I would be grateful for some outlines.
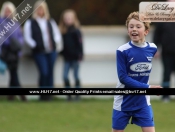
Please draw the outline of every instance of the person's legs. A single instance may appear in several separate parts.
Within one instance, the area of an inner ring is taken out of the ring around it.
[[[64,64],[63,76],[64,84],[65,88],[70,88],[70,82],[68,77],[70,68],[71,68],[71,61],[66,61],[65,59]]]
[[[63,77],[64,83],[64,87],[67,88],[71,88],[69,78],[68,78],[70,67],[71,69],[71,61],[66,61],[65,59],[64,64]],[[70,96],[69,94],[67,100],[70,101],[72,100],[71,94]]]
[[[15,64],[12,68],[9,69],[10,77],[10,83],[9,84],[10,88],[19,88],[20,86],[18,75],[17,70],[17,65],[19,64]]]
[[[131,117],[130,112],[126,112],[115,110],[113,108],[112,123],[112,131],[115,132],[124,132],[124,130],[129,122],[129,121]]]
[[[20,86],[18,78],[17,69],[17,64],[11,64],[13,63],[9,64],[11,66],[8,67],[9,69],[10,80],[9,81],[9,88],[19,88]],[[13,101],[15,98],[15,96],[13,95],[9,95],[8,98],[8,100]]]
[[[45,88],[49,86],[47,86],[48,68],[47,57],[45,53],[36,53],[38,54],[34,54],[34,59],[39,72],[39,87],[41,88]],[[51,99],[46,95],[40,95],[40,100],[42,101],[46,101]]]
[[[16,61],[14,65],[13,63],[13,67],[12,65],[10,69],[9,68],[10,78],[10,83],[9,84],[10,88],[21,88],[18,75],[18,60],[17,63]],[[20,95],[20,99],[23,101],[26,101],[27,100],[25,96],[26,95]],[[8,98],[8,100],[14,100],[15,98],[15,96],[13,95],[9,95]]]
[[[142,127],[142,132],[155,132],[155,127]]]
[[[57,56],[57,54],[54,50],[54,52],[47,54],[48,71],[47,82],[47,86],[49,86],[51,88],[55,87],[54,86],[54,74],[53,76],[54,70],[54,66]]]
[[[124,130],[116,130],[112,129],[112,132],[124,132]]]
[[[79,76],[79,62],[77,61],[73,61],[73,68],[72,66],[74,75],[75,83],[75,88],[81,88]],[[76,95],[75,100],[78,101],[80,100],[80,95]]]
[[[173,58],[170,56],[168,56],[162,55],[163,70],[163,76],[162,87],[165,88],[170,88],[170,80],[171,74],[173,70]],[[163,95],[162,98],[164,101],[169,100],[169,95]]]
[[[170,86],[170,80],[172,69],[171,61],[172,61],[170,57],[168,56],[162,56],[163,68],[163,80],[162,84],[163,88],[169,88]]]
[[[133,123],[141,127],[143,132],[155,132],[154,124],[153,113],[152,108],[151,106],[147,106],[145,107],[140,109],[133,112],[132,123]]]
[[[73,68],[74,74],[75,84],[75,88],[80,88],[80,84],[79,73],[79,62],[77,61],[73,61]]]
[[[47,58],[45,53],[36,53],[38,54],[34,54],[34,59],[38,69],[39,73],[39,84],[40,88],[43,88],[47,86],[47,81],[48,71]]]

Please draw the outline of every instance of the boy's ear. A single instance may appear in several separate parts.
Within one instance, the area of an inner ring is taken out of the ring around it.
[[[145,30],[145,31],[144,35],[147,36],[149,32],[149,30]]]

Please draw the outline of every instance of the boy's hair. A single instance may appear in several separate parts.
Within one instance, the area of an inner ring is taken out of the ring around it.
[[[134,19],[140,21],[139,16],[139,12],[137,11],[135,12],[130,13],[126,21],[126,26],[128,29],[128,25],[131,19]],[[145,30],[149,30],[150,28],[150,22],[143,22],[144,26],[145,26]]]

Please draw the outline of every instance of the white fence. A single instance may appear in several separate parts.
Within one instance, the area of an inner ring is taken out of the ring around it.
[[[82,27],[84,46],[85,58],[84,60],[81,64],[80,72],[81,82],[84,88],[85,87],[110,87],[114,88],[115,87],[117,83],[116,66],[115,55],[117,47],[127,42],[127,31],[125,27],[123,26],[91,26],[89,27]],[[38,74],[36,67],[32,59],[30,58],[23,57],[20,62],[19,71],[19,75],[20,81],[23,87],[35,87],[37,86]],[[153,63],[153,69],[150,78],[150,83],[153,84],[159,84],[161,83],[162,75],[162,66],[160,60],[160,59],[155,60],[154,58]],[[63,62],[61,58],[60,58],[56,61],[54,73],[55,78],[54,83],[55,83],[55,87],[62,87],[63,85],[62,76]],[[7,87],[9,78],[8,72],[6,72],[5,75],[0,75],[0,86],[3,87]],[[152,41],[153,28],[152,26],[150,33],[147,37],[147,41]],[[70,75],[71,83],[73,83],[73,79],[72,75]],[[23,50],[26,52],[26,49]]]

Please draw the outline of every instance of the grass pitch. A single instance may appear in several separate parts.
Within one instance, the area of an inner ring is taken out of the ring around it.
[[[113,99],[105,100],[88,99],[84,99],[79,102],[68,102],[62,99],[56,99],[52,102],[48,102],[30,101],[26,103],[17,100],[13,102],[10,102],[5,99],[0,99],[0,132],[111,132],[111,120]],[[154,113],[154,118],[156,126],[156,132],[175,132],[175,99],[169,103],[164,103],[160,101],[151,101]],[[141,132],[140,126],[132,125],[128,125],[125,132]]]

